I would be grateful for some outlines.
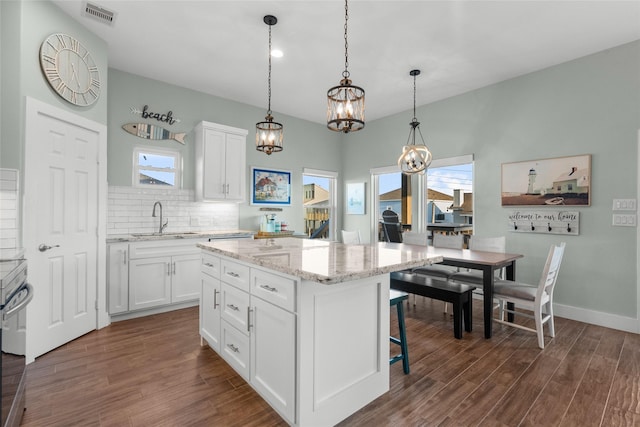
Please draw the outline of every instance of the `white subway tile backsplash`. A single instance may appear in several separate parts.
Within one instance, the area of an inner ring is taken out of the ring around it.
[[[19,184],[18,180],[19,174],[17,170],[0,168],[0,248],[5,249],[10,249],[19,247],[19,219],[18,202]]]
[[[203,203],[195,202],[194,190],[137,189],[132,187],[125,187],[109,186],[107,221],[107,235],[155,232],[159,227],[159,217],[152,217],[153,206],[156,201],[161,201],[163,208],[163,220],[169,219],[166,231],[204,231],[237,229],[239,222],[239,206],[235,203]],[[191,220],[198,217],[198,221]]]

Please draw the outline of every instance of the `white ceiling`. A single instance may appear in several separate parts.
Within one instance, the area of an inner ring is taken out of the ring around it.
[[[417,67],[423,72],[417,79],[417,104],[422,105],[626,43],[640,38],[640,1],[378,1],[350,0],[348,21],[349,69],[353,83],[366,90],[366,119],[371,120],[412,109],[413,83],[408,71]],[[272,45],[284,51],[284,58],[272,59],[272,108],[276,122],[281,113],[320,123],[326,122],[326,91],[340,82],[344,68],[344,1],[295,1],[135,1],[91,0],[95,4],[118,13],[112,27],[82,15],[85,1],[53,0],[59,7],[107,42],[109,49],[109,67],[267,109],[268,26],[263,22],[263,15],[274,14],[279,22],[272,29]]]

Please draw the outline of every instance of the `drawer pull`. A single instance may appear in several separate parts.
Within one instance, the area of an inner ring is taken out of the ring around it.
[[[206,266],[212,268],[214,267],[214,265],[210,263],[207,262],[203,264]]]
[[[232,344],[227,344],[227,347],[231,349],[233,352],[238,353],[239,353],[239,348]]]
[[[261,288],[266,290],[270,292],[277,293],[278,291],[278,289],[274,287],[271,287],[267,285],[260,285]]]
[[[227,272],[227,276],[228,275],[232,277],[236,278],[240,277],[240,275],[234,272]]]
[[[227,304],[227,307],[235,311],[239,311],[239,308],[233,304]]]

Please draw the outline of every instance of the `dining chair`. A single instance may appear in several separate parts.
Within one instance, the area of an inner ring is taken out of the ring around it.
[[[489,252],[504,253],[506,252],[506,240],[505,236],[493,237],[481,237],[472,235],[469,242],[469,249],[473,250]],[[473,293],[482,293],[483,273],[478,270],[467,270],[465,271],[460,271],[453,274],[448,278],[451,280],[466,283],[470,283],[475,285],[479,285]],[[504,279],[504,268],[496,271],[495,280]]]
[[[440,233],[435,233],[433,237],[433,248],[442,248],[463,249],[464,241],[464,237],[462,234],[448,235]],[[452,274],[456,273],[458,269],[444,266],[434,265],[415,268],[411,271],[415,273],[442,278],[449,279]]]
[[[537,333],[539,347],[544,350],[544,338],[543,327],[544,323],[548,323],[550,336],[555,337],[552,301],[553,301],[553,294],[565,248],[565,243],[551,246],[542,274],[537,286],[508,280],[496,280],[493,297],[498,300],[499,317],[495,321],[502,324]],[[504,321],[504,312],[535,319],[535,329],[512,322]],[[531,314],[505,308],[505,303],[512,303],[519,307],[534,312]]]
[[[386,242],[402,243],[402,233],[400,221],[398,214],[394,211],[387,208],[382,214],[382,219],[381,224],[384,237]]]
[[[361,240],[359,230],[353,231],[342,230],[341,232],[342,236],[342,242],[345,244],[360,244]]]
[[[429,233],[425,232],[405,231],[403,234],[403,243],[407,244],[427,246],[428,242]]]

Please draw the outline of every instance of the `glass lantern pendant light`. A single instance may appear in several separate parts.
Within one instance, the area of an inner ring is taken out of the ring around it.
[[[414,80],[413,99],[413,118],[410,124],[411,127],[407,143],[403,148],[402,154],[398,160],[398,165],[401,169],[402,173],[407,174],[424,174],[427,168],[431,164],[432,158],[432,154],[425,144],[416,116],[416,76],[420,75],[420,70],[412,70],[410,73]],[[416,144],[416,131],[419,133],[422,144]]]
[[[263,19],[265,23],[269,26],[269,35],[268,90],[268,108],[265,120],[256,124],[256,147],[257,151],[261,151],[269,155],[275,152],[279,152],[283,150],[283,124],[273,121],[270,101],[271,103],[271,27],[277,23],[277,17],[270,15],[266,15]]]
[[[328,102],[327,121],[327,127],[332,130],[345,133],[354,132],[360,130],[365,127],[364,114],[364,107],[365,91],[361,88],[357,86],[353,86],[348,69],[348,43],[347,39],[348,5],[348,0],[345,0],[345,20],[344,29],[345,51],[345,68],[342,74],[343,78],[340,82],[339,86],[332,87],[327,93]]]

